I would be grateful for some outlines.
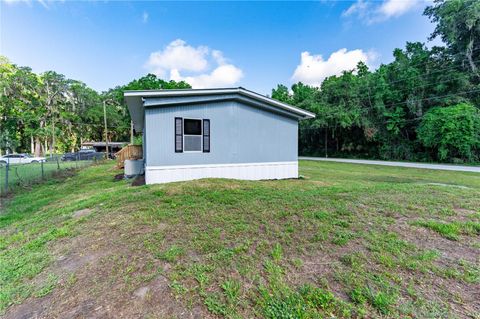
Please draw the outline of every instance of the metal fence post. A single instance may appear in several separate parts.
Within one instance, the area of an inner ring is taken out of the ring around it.
[[[58,156],[56,158],[57,166],[57,170],[60,170],[60,168]]]
[[[9,166],[9,162],[8,160],[6,164],[5,168],[6,166],[5,181],[5,193],[9,192],[8,191],[8,182]]]
[[[45,162],[41,161],[41,169],[42,179],[44,179],[44,163]]]

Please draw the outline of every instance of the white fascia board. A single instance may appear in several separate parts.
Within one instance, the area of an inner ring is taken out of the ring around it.
[[[240,89],[239,93],[255,99],[260,100],[264,102],[278,107],[289,111],[295,113],[300,114],[307,118],[315,118],[315,114],[296,107],[290,105],[285,103],[283,103],[267,97],[251,91],[243,89]]]

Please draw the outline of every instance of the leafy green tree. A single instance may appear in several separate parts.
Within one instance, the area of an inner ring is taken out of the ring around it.
[[[19,147],[26,148],[30,143],[29,138],[37,133],[38,127],[31,124],[43,110],[40,103],[40,98],[37,90],[39,85],[39,78],[26,67],[19,67],[11,63],[4,57],[0,57],[0,149],[12,151]]]
[[[292,103],[291,100],[291,96],[288,89],[285,85],[279,84],[278,84],[276,89],[272,89],[272,94],[271,96],[272,98],[281,102],[288,103]]]
[[[103,105],[105,101],[109,130],[109,140],[127,140],[130,134],[130,117],[124,101],[123,94],[124,90],[190,88],[186,82],[165,81],[151,74],[135,80],[124,86],[119,86],[101,94],[79,81],[68,79],[63,75],[53,71],[49,71],[38,75],[32,72],[30,68],[17,66],[11,63],[7,58],[0,56],[0,151],[21,152],[30,151],[40,155],[50,150],[50,153],[76,150],[84,140],[102,140],[104,131],[103,118]]]
[[[192,87],[189,84],[183,81],[177,82],[172,80],[168,81],[163,80],[152,74],[147,74],[147,75],[132,81],[125,85],[116,87],[101,94],[101,100],[112,102],[106,104],[109,126],[115,128],[109,132],[112,139],[127,140],[130,134],[130,116],[124,98],[124,92],[130,90],[149,90],[172,89],[187,89]]]
[[[52,137],[45,140],[47,146],[50,140],[50,154],[55,153],[56,136],[62,133],[58,130],[57,123],[65,105],[69,87],[69,82],[64,75],[57,73],[54,71],[48,71],[41,74],[40,77],[41,84],[39,88],[41,98],[46,110],[46,112],[39,116],[40,128],[44,129],[45,135]],[[37,140],[35,152],[37,156],[40,155],[39,141],[37,135]]]
[[[361,61],[354,70],[348,70],[339,75],[326,78],[318,88],[300,82],[292,85],[290,90],[284,85],[278,85],[272,92],[272,98],[315,112],[317,118],[299,122],[299,153],[304,154],[414,160],[452,160],[456,158],[467,161],[479,161],[478,133],[478,111],[473,111],[480,107],[480,79],[478,67],[480,59],[480,0],[435,0],[424,12],[437,26],[429,39],[440,37],[446,46],[430,48],[419,42],[407,42],[404,48],[393,50],[393,62],[379,66],[376,70],[371,70]],[[162,80],[151,73],[100,94],[79,81],[70,80],[52,71],[37,75],[28,68],[15,65],[0,56],[0,150],[23,151],[34,148],[39,151],[49,145],[51,151],[64,151],[78,147],[83,140],[103,140],[103,105],[106,105],[110,140],[127,140],[130,134],[130,117],[122,95],[127,90],[170,89],[190,88],[188,83]]]
[[[435,149],[439,160],[443,161],[458,158],[462,160],[471,161],[478,160],[480,145],[480,110],[469,104],[465,103],[462,103],[447,107],[436,107],[427,112],[423,119],[418,131],[419,138],[425,147]]]
[[[440,37],[455,58],[463,62],[465,60],[478,79],[480,78],[478,67],[480,55],[480,1],[476,0],[435,0],[433,5],[427,7],[424,12],[436,25],[434,32],[431,34],[430,39]]]

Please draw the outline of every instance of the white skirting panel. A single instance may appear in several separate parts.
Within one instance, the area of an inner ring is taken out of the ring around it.
[[[291,162],[276,162],[254,163],[218,164],[192,165],[172,166],[147,166],[145,169],[145,176],[146,184],[168,183],[169,182],[194,180],[204,178],[225,178],[247,180],[282,179],[291,178],[298,178],[298,160]]]

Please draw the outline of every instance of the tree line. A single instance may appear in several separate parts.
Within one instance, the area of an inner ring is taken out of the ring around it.
[[[429,40],[440,37],[445,46],[428,48],[424,43],[407,43],[404,49],[395,49],[393,62],[382,65],[375,70],[371,70],[361,61],[354,70],[345,71],[341,75],[326,78],[319,87],[313,87],[300,83],[294,84],[290,91],[285,85],[278,85],[272,92],[272,98],[315,112],[317,118],[300,122],[299,153],[306,155],[371,158],[402,160],[456,162],[478,162],[480,158],[480,73],[478,69],[480,62],[480,1],[468,0],[437,0],[423,12],[437,25]]]
[[[130,116],[122,95],[125,90],[191,88],[186,82],[164,81],[151,74],[122,86],[118,86],[107,91],[99,93],[80,81],[69,79],[62,75],[51,70],[37,75],[29,67],[21,67],[9,62],[7,57],[0,57],[0,152],[31,152],[37,156],[78,150],[82,142],[89,141],[105,141],[104,131],[104,107],[106,114],[109,141],[130,141]]]
[[[423,12],[437,25],[429,40],[439,37],[445,45],[429,48],[423,43],[407,43],[404,49],[394,49],[394,61],[383,65],[372,71],[361,61],[354,70],[347,70],[340,75],[326,78],[318,88],[296,82],[290,89],[281,84],[272,90],[272,98],[315,112],[317,118],[300,122],[299,135],[299,153],[305,155],[373,158],[404,160],[456,162],[478,162],[480,158],[480,36],[480,0],[437,0]],[[108,141],[128,141],[130,137],[130,117],[123,98],[124,90],[190,88],[189,83],[162,80],[151,74],[100,93],[79,81],[69,79],[53,71],[36,74],[29,68],[11,64],[6,57],[0,57],[0,152],[31,152],[37,155],[77,150],[84,140],[104,140],[103,107],[107,110]]]

